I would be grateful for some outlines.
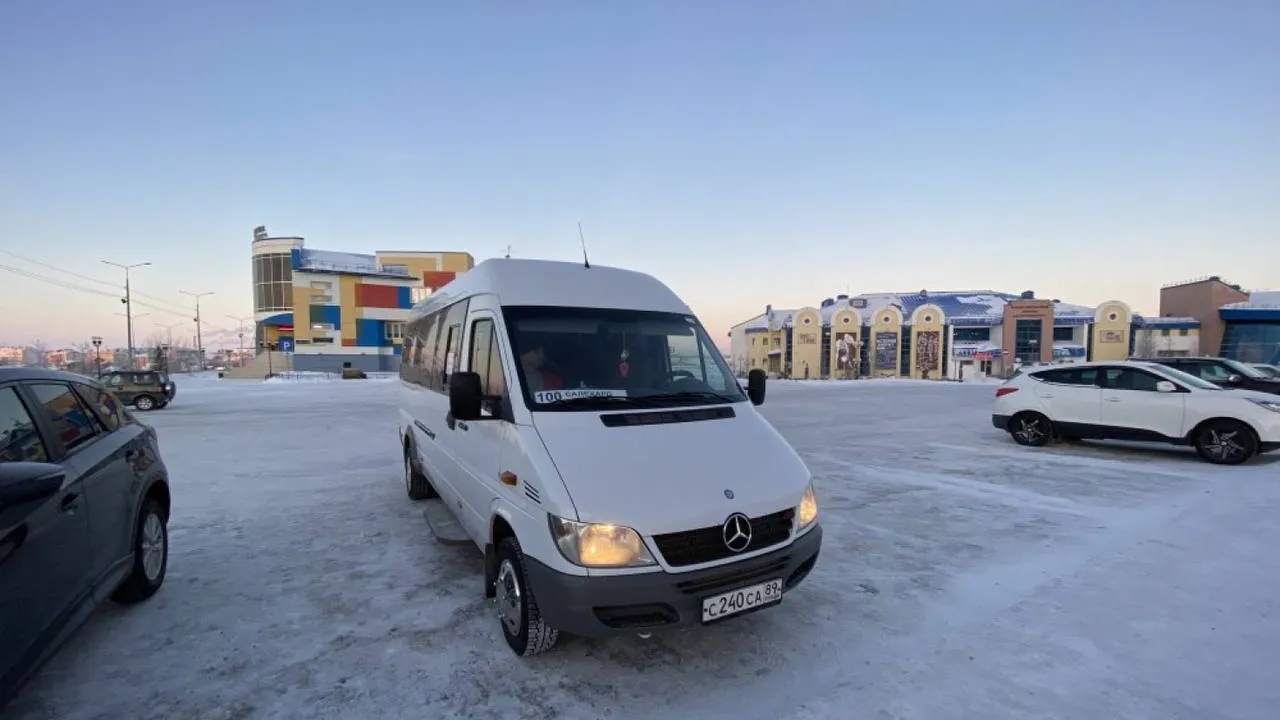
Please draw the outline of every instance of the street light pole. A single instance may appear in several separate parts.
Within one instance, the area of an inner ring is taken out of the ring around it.
[[[125,273],[125,296],[121,302],[126,305],[127,330],[128,362],[128,367],[131,371],[134,366],[134,349],[133,328],[131,308],[130,270],[137,267],[151,266],[150,262],[127,264],[122,264],[106,260],[101,261],[106,264],[123,269]]]
[[[100,348],[103,341],[102,337],[98,336],[91,337],[91,342],[95,349],[95,361],[97,372],[97,376],[100,380],[102,376]]]
[[[238,330],[238,336],[239,342],[236,366],[243,364],[244,350],[244,344],[245,326],[246,322],[252,321],[253,317],[242,317],[227,315],[228,318],[237,321],[239,325]]]
[[[184,290],[178,292],[191,296],[195,299],[195,308],[196,312],[194,320],[196,327],[196,333],[197,355],[200,370],[205,370],[204,353],[202,342],[202,337],[200,307],[200,298],[206,296],[214,294],[214,291],[202,292],[192,292]]]

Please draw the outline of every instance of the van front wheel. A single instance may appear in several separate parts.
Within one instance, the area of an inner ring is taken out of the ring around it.
[[[497,549],[498,568],[495,582],[497,613],[505,640],[517,655],[525,657],[537,655],[553,647],[558,638],[558,631],[550,626],[543,620],[535,597],[526,580],[524,556],[518,541],[513,537],[507,537],[500,542]]]

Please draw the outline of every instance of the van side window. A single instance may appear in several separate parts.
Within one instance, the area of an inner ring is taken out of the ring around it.
[[[434,356],[434,373],[431,383],[427,386],[442,392],[447,392],[449,375],[457,369],[460,359],[462,332],[470,300],[463,300],[451,306],[443,313],[444,317],[439,329],[439,337]]]
[[[490,416],[498,413],[501,400],[506,390],[500,351],[492,319],[480,319],[472,323],[469,368],[480,376],[484,398],[483,414]]]

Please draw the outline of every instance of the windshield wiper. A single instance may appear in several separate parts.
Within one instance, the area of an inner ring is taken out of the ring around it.
[[[632,399],[643,400],[663,401],[682,400],[702,400],[710,402],[734,402],[739,399],[719,393],[708,391],[681,391],[679,392],[654,394],[641,396]]]

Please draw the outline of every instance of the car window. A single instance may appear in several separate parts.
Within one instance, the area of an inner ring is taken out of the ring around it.
[[[1044,381],[1059,384],[1090,386],[1095,386],[1097,382],[1097,368],[1067,368],[1033,372],[1031,376]]]
[[[1224,369],[1228,374],[1235,374],[1254,379],[1265,379],[1267,376],[1260,371],[1244,363],[1227,358],[1219,360],[1219,364],[1225,366]]]
[[[1103,372],[1103,385],[1106,389],[1157,392],[1156,386],[1161,378],[1146,372],[1128,368],[1106,368]]]
[[[13,387],[0,388],[0,462],[47,462],[49,457],[44,444],[30,414]]]
[[[125,383],[125,379],[123,375],[119,374],[113,374],[105,378],[105,384],[111,387],[122,387]]]
[[[134,377],[134,383],[141,385],[147,385],[151,386],[160,384],[156,374],[147,372],[149,373],[137,373]]]
[[[42,383],[29,386],[39,403],[44,406],[46,413],[54,432],[61,442],[66,451],[70,452],[96,437],[103,429],[101,424],[90,410],[81,402],[68,385],[60,383]]]
[[[127,418],[122,407],[113,395],[98,388],[82,384],[76,384],[75,388],[81,399],[91,407],[101,422],[110,430],[117,429],[127,422]]]
[[[1206,380],[1217,382],[1225,381],[1231,374],[1225,367],[1216,363],[1204,362],[1194,362],[1187,372],[1191,372]]]
[[[1157,371],[1165,375],[1172,380],[1187,386],[1201,390],[1216,391],[1220,391],[1224,390],[1220,386],[1204,380],[1197,376],[1176,368],[1167,366],[1157,366]]]
[[[470,370],[480,375],[485,402],[484,414],[489,415],[495,414],[501,398],[505,393],[506,388],[499,346],[492,319],[480,319],[472,324],[470,363]]]

